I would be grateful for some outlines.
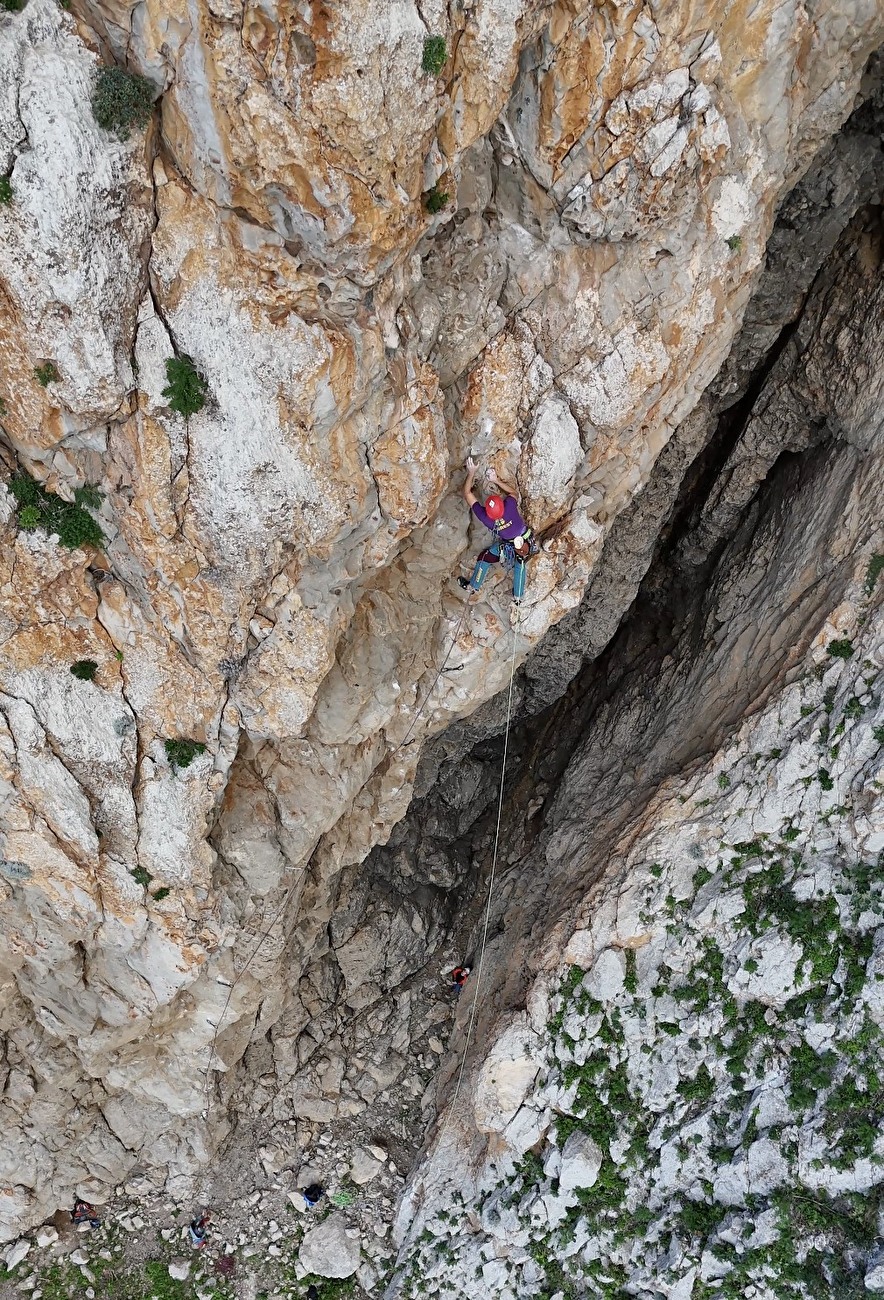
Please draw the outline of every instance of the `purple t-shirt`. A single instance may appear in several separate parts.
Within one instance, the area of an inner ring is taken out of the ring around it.
[[[510,496],[504,496],[504,514],[502,519],[496,521],[491,519],[483,505],[477,502],[472,505],[472,512],[481,523],[498,537],[507,540],[511,540],[519,536],[526,531],[527,526],[521,516],[516,500]]]

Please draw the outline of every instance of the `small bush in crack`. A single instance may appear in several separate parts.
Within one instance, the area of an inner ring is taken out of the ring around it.
[[[8,205],[12,202],[13,194],[12,186],[9,177],[4,176],[0,178],[0,205]]]
[[[827,652],[830,656],[846,660],[850,658],[854,652],[854,647],[849,639],[831,641],[827,647]]]
[[[137,867],[130,870],[130,874],[137,883],[147,888],[153,879],[152,875],[144,867]]]
[[[104,494],[96,485],[87,483],[75,489],[74,496],[75,502],[78,506],[96,510],[99,509],[104,499]]]
[[[60,375],[53,361],[48,361],[40,365],[34,367],[34,374],[38,382],[42,387],[46,388],[50,383],[54,383],[60,381]]]
[[[162,391],[162,395],[169,399],[170,408],[186,418],[196,413],[205,405],[207,393],[206,381],[196,368],[190,357],[184,355],[167,359],[166,366],[168,385]]]
[[[104,67],[99,72],[92,98],[93,114],[98,125],[109,132],[113,132],[122,140],[128,139],[132,127],[144,128],[150,120],[153,109],[155,86],[145,78],[129,73],[119,67]]]
[[[445,38],[437,35],[427,37],[424,42],[422,60],[422,71],[438,77],[444,67],[447,57],[447,47]]]
[[[741,250],[742,246],[742,237],[738,235],[732,235],[725,240],[725,241],[732,252],[737,252]]]
[[[94,681],[98,666],[97,662],[89,659],[77,661],[70,666],[70,673],[79,680],[91,682]]]
[[[866,593],[870,595],[873,591],[879,576],[884,569],[884,555],[878,554],[874,554],[869,561],[864,585]]]
[[[0,0],[0,10],[3,10],[7,12],[20,12],[24,7],[24,0]]]
[[[449,201],[450,197],[449,193],[440,190],[438,186],[434,186],[424,194],[424,205],[427,211],[431,214],[436,214],[445,208]]]
[[[156,901],[160,901],[169,896],[171,890],[167,887],[160,887],[152,892],[152,898]]]
[[[20,473],[7,484],[18,505],[18,523],[21,530],[30,532],[42,527],[50,535],[57,534],[60,545],[72,550],[82,546],[100,547],[105,538],[100,526],[83,506],[84,493],[88,493],[88,500],[101,499],[96,488],[78,489],[76,502],[71,503],[48,491],[28,475]]]
[[[175,768],[186,768],[191,764],[194,758],[204,753],[206,749],[205,744],[191,739],[168,739],[163,742],[168,762]]]

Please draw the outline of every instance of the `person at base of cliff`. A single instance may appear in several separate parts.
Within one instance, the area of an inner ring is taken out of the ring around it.
[[[492,565],[502,561],[513,570],[513,603],[518,606],[524,595],[526,583],[526,563],[533,552],[532,531],[525,522],[520,512],[517,490],[497,477],[492,468],[487,471],[487,479],[500,489],[500,494],[490,494],[483,505],[474,493],[473,488],[477,467],[473,458],[469,457],[466,463],[467,476],[463,488],[463,497],[477,519],[494,534],[495,539],[478,557],[470,579],[458,578],[459,585],[466,590],[479,591]]]
[[[211,1218],[211,1213],[207,1210],[200,1216],[196,1217],[190,1222],[188,1230],[191,1243],[196,1250],[205,1247],[208,1228]]]
[[[470,973],[470,968],[466,966],[457,966],[450,972],[452,983],[458,993],[462,990]]]
[[[305,1204],[305,1208],[309,1210],[314,1208],[319,1202],[324,1194],[324,1190],[319,1184],[313,1183],[301,1191]]]
[[[75,1203],[73,1210],[71,1212],[71,1219],[73,1223],[78,1224],[88,1222],[92,1228],[98,1228],[102,1222],[97,1215],[94,1207],[89,1203],[79,1199]]]

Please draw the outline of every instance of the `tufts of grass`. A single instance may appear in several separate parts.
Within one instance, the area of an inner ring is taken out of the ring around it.
[[[34,367],[34,374],[38,382],[42,387],[46,388],[50,383],[54,383],[60,381],[60,375],[54,362],[51,360]]]
[[[167,385],[162,391],[162,395],[169,399],[169,407],[186,418],[198,412],[205,405],[208,389],[206,380],[197,369],[192,359],[187,354],[167,359],[166,363]]]
[[[153,878],[151,874],[144,867],[137,867],[130,870],[129,874],[143,887],[147,888],[150,884]]]
[[[168,761],[175,769],[182,769],[188,767],[196,757],[204,753],[206,749],[205,744],[191,739],[179,738],[164,740],[164,747]]]
[[[838,1061],[836,1053],[829,1048],[818,1054],[803,1038],[790,1054],[790,1091],[789,1104],[791,1109],[796,1112],[808,1109],[813,1106],[820,1091],[830,1086]]]
[[[624,980],[624,990],[631,995],[635,995],[638,987],[637,972],[637,963],[636,954],[634,949],[629,948],[625,950],[625,956],[626,968]]]
[[[8,205],[12,202],[13,194],[12,186],[9,177],[4,176],[0,178],[0,205]]]
[[[145,128],[152,114],[156,88],[149,80],[116,67],[103,67],[99,72],[92,98],[92,107],[94,118],[100,127],[117,135],[120,140],[128,139],[132,128]]]
[[[681,1080],[677,1087],[677,1091],[685,1100],[702,1103],[709,1100],[715,1092],[715,1083],[704,1063],[699,1068],[694,1078]]]
[[[868,565],[864,585],[866,593],[871,595],[873,591],[879,576],[884,569],[884,555],[880,554],[874,554],[871,558]]]
[[[444,37],[438,35],[427,37],[424,42],[421,67],[423,71],[433,76],[438,76],[441,72],[447,59],[447,45]]]

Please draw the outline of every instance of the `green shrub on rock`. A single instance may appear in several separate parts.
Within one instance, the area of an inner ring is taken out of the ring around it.
[[[205,405],[207,394],[207,383],[189,356],[182,355],[167,359],[166,366],[168,385],[162,391],[162,395],[168,398],[171,409],[186,417],[196,413]]]
[[[99,72],[92,98],[93,114],[98,125],[107,131],[115,133],[121,141],[128,139],[132,127],[141,129],[147,125],[152,114],[156,87],[147,79],[116,67],[103,67]]]
[[[94,681],[98,666],[96,662],[89,659],[77,661],[71,665],[70,670],[71,674],[79,680],[91,682]]]
[[[441,190],[436,185],[424,194],[424,205],[426,209],[430,214],[434,215],[443,210],[449,201],[450,197],[449,193]]]
[[[40,385],[45,388],[51,383],[60,381],[60,375],[53,361],[48,361],[38,366],[34,366],[34,373],[37,380]]]
[[[437,77],[445,65],[447,57],[447,47],[445,38],[437,35],[427,37],[424,42],[422,61],[422,71]]]
[[[181,738],[177,739],[168,739],[163,742],[168,761],[175,768],[187,768],[195,757],[204,753],[206,749],[205,744],[191,739]]]
[[[71,503],[44,488],[27,474],[18,474],[7,485],[18,505],[18,526],[28,532],[41,528],[50,535],[57,534],[60,545],[72,550],[82,546],[100,547],[106,539],[98,523],[81,503],[85,489],[78,489],[78,499]],[[100,495],[95,488],[88,487],[89,500],[100,500]]]

